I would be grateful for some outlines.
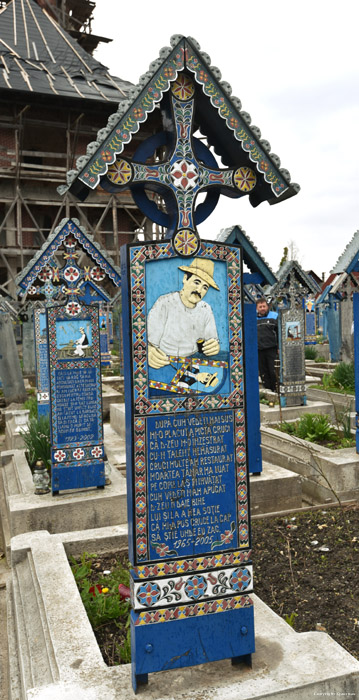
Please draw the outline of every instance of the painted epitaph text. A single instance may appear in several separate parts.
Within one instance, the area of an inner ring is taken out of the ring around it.
[[[132,652],[134,687],[152,671],[196,664],[215,659],[247,657],[254,650],[253,607],[249,594],[252,588],[244,410],[241,274],[241,253],[238,247],[202,242],[193,258],[186,256],[171,242],[129,246],[122,250],[123,278],[130,281],[123,294],[125,357],[125,379],[127,434],[133,437],[127,440],[128,498],[130,555],[132,565]]]
[[[37,402],[39,415],[49,415],[50,411],[50,390],[49,359],[46,313],[44,309],[36,308],[34,312],[35,346],[36,370]]]
[[[47,310],[49,338],[51,409],[52,459],[52,491],[94,486],[101,486],[105,484],[100,361],[98,310],[95,306],[91,307],[83,306],[75,317],[69,317],[67,307],[52,307]]]
[[[305,313],[303,308],[291,308],[280,311],[281,328],[280,339],[281,367],[281,380],[280,385],[281,405],[286,406],[302,405],[306,403],[304,338],[305,330]]]

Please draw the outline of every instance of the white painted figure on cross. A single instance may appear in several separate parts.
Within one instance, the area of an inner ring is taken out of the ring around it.
[[[148,364],[156,370],[170,364],[170,356],[181,357],[188,357],[199,351],[208,356],[218,355],[220,347],[214,315],[210,305],[202,300],[210,287],[218,291],[220,290],[213,277],[214,271],[214,262],[203,258],[194,258],[189,266],[178,266],[184,273],[182,290],[160,296],[152,307],[148,315],[147,325],[148,333]]]

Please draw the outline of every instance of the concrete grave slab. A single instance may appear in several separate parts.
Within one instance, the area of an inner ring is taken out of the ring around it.
[[[322,503],[337,500],[335,494],[342,500],[350,500],[359,496],[359,456],[354,447],[337,450],[333,450],[281,432],[268,426],[262,426],[261,430],[262,440],[262,450],[263,458],[272,464],[283,467],[299,474],[303,477],[302,483],[303,493],[315,501]]]
[[[271,407],[261,403],[260,407],[261,424],[275,423],[280,422],[280,420],[286,421],[299,419],[302,414],[310,413],[329,414],[334,420],[334,412],[333,405],[329,402],[324,400],[317,400],[307,401],[307,405],[282,407],[280,410],[278,403]],[[312,391],[310,388],[308,391]]]
[[[111,471],[110,478],[112,482],[103,489],[94,488],[62,493],[58,496],[52,496],[51,493],[39,496],[34,494],[34,486],[30,469],[23,451],[19,450],[1,452],[0,494],[4,505],[1,520],[1,527],[6,549],[8,555],[10,538],[22,533],[44,529],[52,533],[69,531],[81,529],[86,530],[95,526],[102,527],[115,525],[127,522],[126,481],[123,475],[115,468]]]
[[[104,662],[86,614],[67,560],[67,554],[79,555],[85,551],[116,551],[127,547],[127,530],[125,526],[88,531],[88,540],[84,532],[76,532],[51,535],[47,532],[28,533],[13,538],[11,545],[13,579],[8,588],[8,624],[10,700],[98,700],[111,700],[134,697],[131,685],[131,665],[108,668]],[[150,674],[148,686],[141,689],[139,696],[152,700],[225,700],[259,700],[264,697],[285,700],[305,700],[317,696],[356,696],[359,692],[359,662],[324,632],[297,633],[254,594],[256,645],[252,669],[243,666],[233,667],[228,660],[182,669]]]
[[[251,511],[252,515],[256,515],[295,509],[302,507],[302,481],[300,477],[297,473],[267,462],[263,462],[263,469],[260,475],[250,475],[250,497]]]

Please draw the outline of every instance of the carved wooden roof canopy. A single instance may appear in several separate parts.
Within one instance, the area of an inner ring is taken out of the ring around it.
[[[169,232],[184,229],[193,230],[211,214],[221,193],[236,199],[247,194],[253,207],[264,201],[274,204],[298,193],[300,187],[291,181],[289,172],[281,167],[279,157],[271,152],[270,144],[261,138],[260,130],[252,125],[249,113],[242,111],[240,99],[231,96],[231,86],[221,79],[220,70],[212,66],[209,56],[201,51],[198,43],[190,37],[176,35],[171,38],[171,47],[162,48],[158,59],[151,63],[149,71],[140,78],[138,85],[128,90],[128,99],[121,102],[116,113],[110,117],[106,126],[98,132],[96,141],[88,145],[86,154],[77,160],[77,169],[67,172],[68,185],[58,189],[62,195],[69,189],[80,199],[85,199],[89,191],[101,187],[112,192],[130,189],[139,208],[153,221],[166,227]],[[127,145],[157,107],[161,110],[162,130],[145,140],[133,154]],[[157,208],[148,192],[160,194],[163,206]],[[205,192],[205,201],[196,206],[197,195]]]

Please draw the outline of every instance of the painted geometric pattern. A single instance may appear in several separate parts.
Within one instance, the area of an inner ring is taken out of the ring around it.
[[[134,456],[135,478],[135,520],[136,546],[137,556],[142,560],[146,558],[148,550],[147,521],[147,495],[146,472],[145,445],[145,420],[141,418],[135,418],[134,423]]]
[[[142,612],[136,616],[135,625],[145,625],[189,618],[224,612],[231,610],[243,608],[248,608],[253,606],[253,601],[248,594],[243,596],[234,596],[229,598],[219,599],[212,601],[196,603],[192,605],[188,604],[172,608],[163,608],[158,610]]]
[[[134,453],[135,475],[135,516],[136,550],[138,561],[144,561],[148,555],[147,495],[145,443],[145,422],[143,418],[137,417],[134,421]],[[245,418],[243,410],[236,410],[235,415],[236,474],[237,506],[238,542],[241,549],[248,548],[250,544],[248,495],[247,486],[246,446],[245,433]],[[230,542],[232,532],[224,531],[222,539],[224,543],[227,534]],[[158,552],[159,556],[171,556],[166,547],[162,552]],[[213,557],[207,557],[207,561],[211,561]],[[188,558],[186,565],[190,566]]]
[[[79,228],[72,221],[68,221],[60,230],[51,243],[37,260],[35,265],[31,266],[29,271],[20,283],[20,287],[26,290],[36,279],[47,266],[51,265],[54,255],[59,248],[66,240],[71,233],[81,246],[86,252],[106,274],[113,282],[115,286],[119,287],[121,283],[121,279],[118,273],[104,257],[101,253]]]
[[[251,560],[251,550],[242,551],[224,552],[207,556],[171,561],[164,561],[137,566],[133,568],[133,573],[135,578],[139,579],[168,576],[172,574],[184,574],[192,571],[196,572],[211,569],[233,565],[240,565]]]
[[[249,547],[250,538],[249,527],[250,518],[249,517],[249,503],[247,487],[247,473],[246,454],[245,431],[245,422],[244,411],[239,410],[235,412],[235,422],[236,438],[235,442],[236,448],[236,468],[237,498],[237,513],[238,531],[239,547]]]
[[[263,148],[254,140],[253,135],[239,116],[237,112],[218,84],[214,82],[212,77],[207,67],[193,51],[189,46],[186,51],[186,67],[194,73],[196,80],[202,87],[203,91],[210,99],[212,105],[217,109],[218,113],[225,121],[227,126],[233,133],[235,137],[241,144],[243,150],[247,152],[251,161],[255,163],[259,171],[263,174],[265,179],[271,186],[274,193],[278,196],[288,189],[288,185],[280,176],[278,170],[275,171],[272,164]]]
[[[199,238],[197,232],[186,229],[183,229],[176,232],[173,241],[173,246],[176,253],[183,256],[188,256],[195,255],[198,249],[199,245]]]
[[[104,456],[104,449],[102,445],[88,446],[88,443],[73,443],[70,449],[61,448],[59,449],[54,449],[52,453],[52,461],[58,463],[63,463],[75,460],[77,461],[87,459],[97,459]]]
[[[79,179],[89,187],[93,189],[98,185],[101,176],[105,175],[109,166],[123,150],[125,145],[131,141],[132,135],[138,132],[141,123],[145,122],[148,114],[154,110],[157,103],[161,101],[164,92],[168,91],[171,82],[175,80],[180,72],[186,67],[194,74],[197,83],[201,86],[203,91],[210,99],[212,105],[217,109],[218,113],[239,142],[271,187],[277,197],[288,189],[288,185],[275,168],[267,154],[257,141],[253,138],[253,134],[225,94],[218,83],[215,83],[208,68],[184,39],[182,45],[178,45],[165,60],[153,77],[114,128],[97,153],[89,161],[84,172],[80,172]],[[176,86],[177,96],[184,100],[184,93]]]
[[[152,581],[142,581],[134,583],[132,593],[132,607],[136,610],[190,602],[200,602],[221,596],[252,592],[252,566],[223,569],[202,573],[197,572],[186,576],[168,578]]]
[[[178,72],[184,69],[184,53],[182,48],[175,48],[152,79],[150,85],[147,85],[122,118],[102,145],[100,153],[93,157],[89,162],[84,173],[80,175],[79,179],[93,189],[97,186],[101,176],[106,174],[108,165],[114,162],[117,154],[122,152],[125,145],[131,141],[133,134],[137,133],[141,123],[145,122],[149,113],[155,109],[156,105],[162,98],[164,93],[168,91],[170,84],[177,78]]]
[[[138,415],[160,414],[174,411],[203,410],[212,410],[222,408],[234,408],[243,406],[243,370],[242,345],[240,266],[240,250],[235,248],[202,242],[197,257],[210,257],[215,260],[222,260],[227,263],[228,285],[228,304],[230,367],[230,390],[228,395],[215,395],[180,397],[150,398],[148,394],[147,367],[146,311],[145,294],[145,265],[147,261],[174,256],[173,246],[169,242],[130,248],[130,261],[132,316],[133,374],[134,411]]]

